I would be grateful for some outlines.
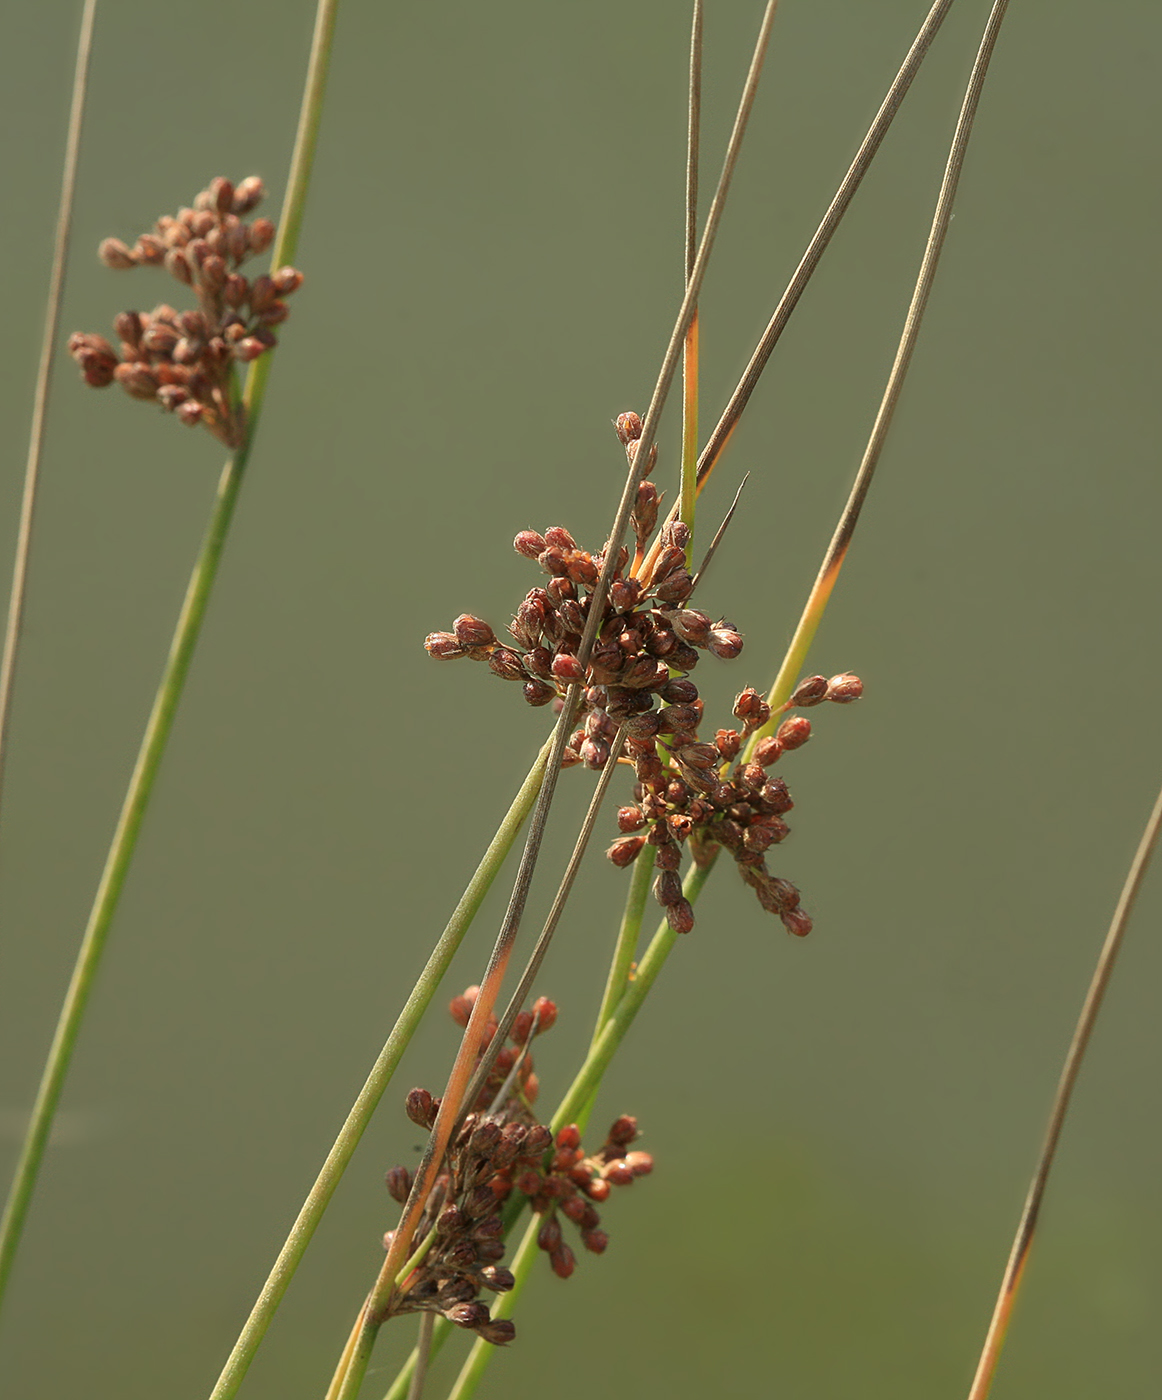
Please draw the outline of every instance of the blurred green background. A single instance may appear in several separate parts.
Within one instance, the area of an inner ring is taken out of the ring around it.
[[[811,661],[864,676],[864,702],[817,712],[816,739],[784,765],[798,806],[775,868],[800,884],[817,932],[795,942],[721,869],[609,1078],[596,1121],[636,1112],[658,1170],[604,1212],[613,1243],[565,1285],[541,1268],[481,1394],[579,1397],[615,1389],[678,1396],[959,1397],[967,1388],[1072,1021],[1159,774],[1157,251],[1158,5],[1014,4],[996,54],[929,318],[869,507]],[[435,666],[420,642],[465,609],[502,625],[537,573],[509,547],[517,529],[561,523],[598,548],[622,481],[612,416],[645,405],[680,296],[687,7],[663,3],[385,5],[346,0],[299,262],[308,279],[286,328],[235,530],[82,1041],[0,1333],[0,1375],[21,1399],[204,1397],[393,1015],[543,736],[548,721],[482,669]],[[3,1149],[14,1153],[223,457],[208,435],[79,382],[63,354],[51,416],[1,849]],[[742,659],[697,672],[716,724],[742,684],[768,685],[855,469],[892,355],[985,3],[961,0],[791,326],[702,506],[708,529],[749,469],[748,495],[703,590],[748,636]],[[107,330],[114,312],[172,297],[161,273],[111,274],[93,256],[101,236],[131,237],[218,175],[263,174],[278,210],[309,40],[311,5],[108,1],[99,16],[63,330]],[[1146,889],[1081,1085],[995,1396],[1139,1398],[1162,1386],[1157,997],[1162,881]],[[785,2],[703,306],[704,416],[715,417],[926,9],[923,0]],[[5,293],[3,555],[13,541],[79,5],[9,6],[0,11]],[[381,1173],[419,1150],[399,1100],[413,1083],[438,1088],[453,1046],[453,1025],[437,1015],[416,1040],[242,1391],[255,1400],[320,1395],[392,1221]],[[625,877],[594,855],[542,977],[563,1012],[538,1061],[549,1106],[568,1082],[595,1012]],[[706,42],[706,185],[714,178],[761,7],[709,6]],[[567,774],[529,923],[543,911],[592,778]],[[447,983],[447,995],[476,980],[503,902],[499,883]],[[382,1347],[365,1395],[381,1394],[413,1332],[407,1324]],[[657,479],[672,490],[676,433],[670,415]]]

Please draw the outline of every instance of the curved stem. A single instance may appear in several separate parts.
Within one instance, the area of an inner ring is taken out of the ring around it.
[[[245,411],[245,437],[222,471],[209,522],[194,566],[157,691],[55,1031],[0,1227],[0,1300],[9,1277],[82,1020],[179,703],[249,459],[272,360],[268,353],[251,365],[243,399]],[[290,260],[297,241],[315,148],[337,0],[320,0],[292,169],[272,258],[273,267]]]
[[[85,0],[80,24],[53,253],[33,407],[3,651],[0,661],[0,790],[2,794],[14,678],[22,629],[41,459],[70,238],[72,213],[97,0]]]
[[[436,989],[536,800],[549,750],[546,741],[443,932],[338,1135],[296,1219],[213,1390],[209,1400],[227,1400],[236,1393],[282,1299],[296,1269],[360,1139]]]

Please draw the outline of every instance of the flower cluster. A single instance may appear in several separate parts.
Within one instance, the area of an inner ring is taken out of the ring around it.
[[[766,772],[784,753],[801,747],[811,737],[811,722],[803,716],[788,716],[775,732],[757,743],[749,760],[739,759],[745,739],[768,724],[771,708],[755,689],[746,689],[737,698],[732,712],[743,728],[718,729],[713,744],[700,744],[693,729],[686,744],[672,747],[666,740],[629,738],[625,750],[636,771],[635,804],[618,809],[618,826],[625,835],[608,849],[608,858],[620,867],[629,866],[648,843],[654,849],[654,894],[675,932],[689,932],[694,922],[692,905],[683,895],[679,872],[682,845],[688,841],[696,863],[708,864],[721,846],[729,850],[743,879],[754,889],[762,907],[777,915],[791,934],[807,936],[813,921],[801,907],[799,891],[792,883],[768,872],[764,852],[786,838],[790,829],[783,816],[794,806],[785,781]],[[798,685],[785,709],[811,706],[827,701],[850,703],[862,694],[860,678],[847,673],[830,678],[812,676]]]
[[[691,533],[682,521],[672,521],[661,529],[657,547],[646,555],[646,544],[657,523],[659,496],[653,482],[642,481],[631,522],[638,545],[631,566],[629,548],[622,547],[588,664],[582,665],[578,653],[604,554],[584,551],[564,527],[521,531],[513,541],[517,552],[537,562],[549,578],[545,586],[530,589],[509,627],[515,646],[500,643],[488,623],[467,613],[455,619],[452,631],[431,633],[424,646],[437,659],[471,658],[485,661],[497,676],[521,683],[525,700],[534,707],[560,700],[571,683],[584,683],[583,727],[572,736],[566,760],[600,770],[607,760],[620,725],[638,739],[669,733],[678,747],[702,712],[696,684],[686,678],[704,650],[726,660],[738,656],[744,643],[735,626],[686,606],[694,587],[685,556]],[[637,414],[622,414],[617,421],[618,433],[632,461],[642,427]]]
[[[653,1168],[648,1153],[626,1150],[638,1134],[635,1120],[625,1115],[615,1120],[599,1153],[586,1157],[576,1125],[567,1125],[556,1134],[536,1120],[532,1107],[537,1088],[529,1051],[532,1038],[553,1026],[558,1008],[544,996],[519,1015],[476,1102],[453,1139],[417,1231],[417,1240],[435,1232],[433,1245],[392,1301],[392,1315],[429,1310],[499,1346],[513,1340],[516,1326],[508,1319],[494,1319],[479,1295],[483,1289],[504,1293],[514,1286],[513,1274],[503,1266],[505,1222],[501,1207],[515,1192],[528,1198],[534,1211],[546,1216],[537,1237],[558,1277],[568,1278],[575,1268],[575,1254],[563,1238],[558,1212],[578,1226],[583,1247],[598,1254],[609,1244],[593,1203],[606,1199],[613,1185],[628,1184]],[[411,1120],[427,1130],[434,1124],[440,1101],[419,1087],[408,1094],[405,1108]],[[412,1186],[411,1172],[401,1165],[388,1171],[385,1184],[395,1200],[405,1202]],[[473,986],[449,1004],[453,1019],[465,1026],[479,990]],[[493,1017],[484,1044],[492,1040],[497,1024]]]
[[[197,309],[179,311],[163,303],[148,313],[124,311],[114,321],[120,350],[100,335],[75,332],[67,347],[89,385],[100,388],[116,381],[131,397],[155,401],[188,425],[201,423],[229,447],[238,446],[244,430],[243,414],[235,386],[234,365],[255,360],[277,343],[273,328],[289,315],[285,298],[302,284],[302,274],[287,266],[249,280],[237,271],[250,258],[269,249],[276,228],[269,219],[243,220],[265,196],[262,180],[252,175],[236,185],[220,176],[196,197],[193,206],[157,220],[154,231],[141,234],[132,247],[114,237],[103,240],[98,253],[104,263],[115,270],[160,265],[196,295]]]

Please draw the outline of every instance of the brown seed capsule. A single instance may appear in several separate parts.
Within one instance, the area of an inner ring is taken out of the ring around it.
[[[812,930],[814,921],[800,908],[782,911],[780,918],[788,932],[798,937],[806,937]]]
[[[825,700],[835,703],[851,703],[860,698],[863,692],[863,683],[859,677],[851,673],[843,673],[829,678]]]
[[[496,642],[495,634],[488,623],[481,619],[468,614],[462,614],[453,621],[453,628],[457,641],[465,648],[490,646]]]
[[[679,609],[667,615],[670,625],[682,641],[695,645],[704,645],[709,637],[711,626],[711,620],[706,614],[690,609]]]
[[[653,1170],[654,1162],[651,1153],[636,1150],[626,1154],[624,1161],[630,1168],[635,1178],[650,1174]]]
[[[795,688],[788,702],[790,706],[803,708],[819,704],[826,698],[829,683],[826,677],[816,675],[801,680]]]
[[[140,264],[157,266],[164,263],[167,250],[166,246],[162,240],[154,235],[148,234],[143,234],[138,237],[133,250],[133,255],[136,262]]]
[[[640,602],[642,594],[641,583],[635,578],[615,578],[610,587],[610,600],[614,608],[620,612],[632,611]]]
[[[768,814],[781,815],[791,810],[794,804],[784,780],[776,777],[769,780],[762,789],[761,794],[762,803]]]
[[[553,658],[551,669],[552,675],[558,679],[567,683],[575,683],[584,679],[585,672],[577,657],[567,652],[562,652]]]
[[[250,240],[251,250],[258,255],[264,252],[273,242],[275,231],[275,226],[269,219],[259,218],[250,225]]]
[[[654,896],[658,903],[664,907],[675,904],[682,899],[682,887],[680,878],[676,872],[664,869],[657,877],[654,883],[653,890]]]
[[[114,372],[114,378],[119,385],[133,397],[147,400],[155,398],[159,383],[157,375],[147,367],[136,363],[119,364]]]
[[[428,653],[436,659],[457,659],[466,655],[454,633],[442,632],[434,632],[426,637],[424,645]]]
[[[515,1323],[509,1319],[494,1319],[485,1324],[480,1324],[475,1329],[479,1337],[493,1345],[500,1346],[509,1344],[514,1340],[516,1333]]]
[[[273,286],[280,297],[290,295],[302,285],[304,278],[301,272],[291,266],[283,266],[272,273]]]
[[[693,579],[686,568],[679,568],[672,571],[655,589],[656,597],[663,602],[672,605],[680,605],[688,599],[693,591]]]
[[[518,653],[502,646],[497,646],[488,656],[488,664],[493,673],[506,680],[524,680],[528,677]]]
[[[550,1261],[553,1271],[559,1278],[568,1279],[575,1270],[575,1256],[570,1246],[562,1242],[550,1255]]]
[[[241,339],[232,348],[233,356],[240,361],[246,363],[252,362],[261,356],[269,348],[257,337],[249,336]]]
[[[627,806],[618,809],[617,816],[617,823],[620,830],[625,833],[639,831],[646,820],[640,808],[636,806]]]
[[[523,687],[523,694],[526,701],[532,706],[543,706],[555,698],[557,694],[555,687],[550,686],[539,680],[528,680]]]
[[[619,439],[624,446],[641,438],[643,424],[641,419],[637,413],[631,411],[619,415],[615,421],[615,428]]]
[[[624,1159],[615,1159],[606,1164],[602,1169],[602,1177],[613,1185],[631,1185],[635,1178],[633,1170]]]
[[[425,1088],[415,1088],[408,1092],[405,1102],[405,1110],[410,1120],[421,1127],[430,1129],[435,1121],[438,1106],[438,1102]]]
[[[811,722],[804,716],[792,716],[782,722],[775,734],[775,738],[782,750],[789,751],[799,748],[810,739],[812,731]]]
[[[407,1200],[411,1185],[411,1179],[410,1174],[404,1166],[394,1166],[386,1173],[385,1182],[389,1193],[393,1199],[402,1204]]]
[[[737,756],[741,746],[741,736],[737,730],[721,730],[716,731],[715,746],[721,758],[727,762]]]
[[[694,907],[688,899],[681,899],[675,904],[666,904],[666,921],[676,933],[689,933],[694,926]]]
[[[213,421],[207,406],[200,402],[191,400],[179,404],[175,411],[175,415],[185,426],[193,426],[205,419]]]
[[[507,1292],[515,1287],[515,1277],[508,1269],[494,1265],[489,1265],[480,1270],[480,1277],[485,1285],[496,1292]]]
[[[101,261],[108,267],[119,270],[126,270],[137,266],[137,260],[133,252],[122,240],[115,238],[106,238],[99,244],[98,255]]]
[[[486,1305],[478,1302],[460,1302],[444,1310],[443,1314],[448,1321],[467,1329],[477,1329],[491,1322],[491,1315]]]
[[[541,1034],[547,1031],[555,1024],[558,1014],[557,1004],[547,997],[541,996],[534,1001],[532,1009],[536,1018],[536,1034]],[[526,1148],[533,1140],[533,1134],[531,1130],[525,1140]],[[530,1150],[537,1151],[535,1145]]]
[[[739,633],[731,629],[723,627],[716,627],[711,629],[706,645],[708,650],[719,659],[728,660],[736,658],[741,652],[743,645],[743,639]]]
[[[235,188],[232,206],[232,212],[236,215],[242,215],[249,212],[263,199],[265,192],[263,182],[259,176],[249,176],[239,182]]]
[[[538,1232],[537,1241],[538,1247],[547,1252],[551,1251],[559,1246],[562,1240],[561,1226],[555,1214],[547,1217]]]

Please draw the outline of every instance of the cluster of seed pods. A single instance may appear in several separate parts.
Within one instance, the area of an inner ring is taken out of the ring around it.
[[[196,197],[193,206],[157,220],[153,232],[142,233],[131,246],[116,238],[104,239],[98,253],[110,268],[162,267],[196,295],[197,308],[181,311],[162,303],[149,312],[124,311],[114,319],[119,348],[100,335],[75,332],[67,345],[87,384],[100,388],[116,382],[133,398],[156,402],[188,425],[202,424],[228,446],[238,446],[243,432],[243,414],[233,382],[233,365],[257,359],[278,343],[273,329],[290,313],[285,298],[298,289],[304,279],[296,269],[286,266],[250,280],[237,271],[248,259],[269,249],[276,226],[267,218],[244,221],[265,195],[262,181],[253,175],[236,185],[220,176]]]
[[[394,1298],[392,1314],[429,1310],[493,1343],[505,1344],[515,1337],[515,1326],[509,1319],[494,1319],[479,1294],[486,1289],[500,1294],[515,1286],[511,1272],[503,1267],[505,1222],[501,1207],[515,1192],[528,1197],[533,1210],[546,1217],[537,1238],[558,1277],[566,1278],[575,1270],[576,1256],[563,1238],[558,1213],[577,1225],[583,1247],[598,1254],[609,1244],[593,1202],[604,1201],[613,1186],[628,1184],[653,1169],[648,1153],[626,1150],[637,1135],[636,1120],[624,1115],[614,1122],[599,1153],[586,1157],[576,1125],[568,1125],[555,1134],[537,1120],[532,1108],[537,1089],[529,1048],[534,1037],[552,1027],[558,1014],[555,1004],[543,996],[518,1017],[473,1107],[454,1136],[418,1227],[417,1239],[435,1231],[433,1246]],[[431,1130],[441,1101],[419,1087],[408,1094],[405,1108],[413,1123]],[[396,1166],[385,1177],[390,1195],[401,1203],[406,1201],[414,1180],[406,1167]],[[480,988],[471,987],[450,1002],[450,1013],[459,1026],[466,1025]],[[498,1025],[492,1017],[484,1045],[491,1041]]]

